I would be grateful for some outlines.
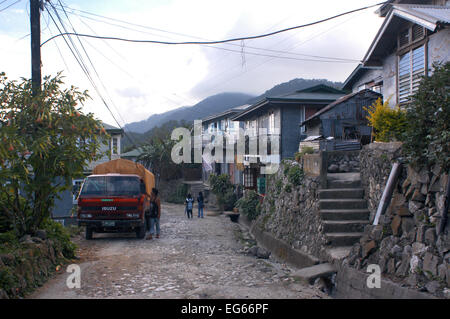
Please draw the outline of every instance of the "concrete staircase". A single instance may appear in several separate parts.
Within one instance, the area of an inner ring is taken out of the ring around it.
[[[361,188],[360,173],[337,173],[335,174],[328,174],[327,179],[328,188],[319,191],[319,200],[320,214],[322,218],[324,227],[324,232],[329,244],[328,255],[333,259],[341,259],[347,256],[353,244],[359,241],[365,228],[369,221],[369,211],[367,207],[367,203],[364,197],[364,190]]]

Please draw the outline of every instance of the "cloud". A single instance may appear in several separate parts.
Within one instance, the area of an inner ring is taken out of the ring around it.
[[[228,91],[260,94],[275,85],[298,77],[311,78],[325,78],[336,81],[343,81],[357,64],[327,63],[282,59],[252,55],[251,53],[271,55],[288,55],[275,52],[251,49],[255,47],[304,54],[361,59],[383,20],[374,15],[375,7],[360,14],[344,17],[319,25],[258,40],[239,42],[229,45],[201,46],[197,45],[177,46],[132,43],[82,38],[83,48],[76,37],[72,38],[89,69],[89,74],[121,124],[144,119],[153,114],[196,103],[208,96]],[[136,25],[128,25],[95,16],[69,14],[71,22],[78,32],[135,39],[149,39],[179,41],[207,39],[214,40],[258,34],[310,22],[376,2],[375,0],[352,0],[337,2],[332,0],[317,2],[285,0],[240,0],[216,1],[208,0],[138,1],[110,1],[107,6],[99,1],[73,0],[67,4],[71,7],[130,22]],[[89,91],[93,99],[85,104],[85,112],[94,112],[98,118],[115,125],[114,121],[61,36],[42,46],[43,75],[64,70],[65,82]],[[19,37],[29,33],[28,14],[9,13],[0,24],[0,61],[9,61],[1,66],[11,78],[31,77],[29,38],[17,42]],[[42,42],[58,32],[45,11],[42,15]],[[292,53],[289,57],[309,59]],[[118,27],[104,22],[123,25]],[[138,25],[154,27],[145,28]]]

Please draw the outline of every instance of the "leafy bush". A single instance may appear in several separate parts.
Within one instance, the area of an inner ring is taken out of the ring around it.
[[[296,165],[290,167],[288,173],[288,178],[289,182],[296,186],[300,185],[304,175],[304,174],[303,170],[298,166]]]
[[[61,245],[63,256],[70,259],[75,257],[75,252],[77,247],[71,240],[69,231],[63,227],[60,223],[54,221],[48,218],[43,222],[42,226],[45,231],[46,229],[47,236],[49,239],[53,239],[57,244]]]
[[[0,233],[0,244],[3,245],[7,243],[17,243],[17,239],[16,235],[14,231],[7,231],[9,232],[4,232]]]
[[[223,196],[223,198],[224,210],[229,211],[231,211],[234,207],[237,200],[237,197],[233,189],[228,190]]]
[[[403,149],[407,159],[412,164],[420,167],[438,164],[447,172],[450,168],[450,103],[449,98],[450,76],[450,62],[443,64],[434,64],[434,73],[429,77],[423,78],[417,92],[412,98],[412,102],[406,106],[406,119],[408,123],[404,137]]]
[[[284,189],[285,192],[290,193],[291,193],[292,189],[291,185],[289,184],[287,184]]]
[[[252,220],[256,219],[259,215],[261,211],[259,204],[260,202],[260,197],[255,191],[251,190],[247,192],[245,196],[241,198],[236,202],[235,206],[239,208],[241,212],[245,215],[251,220]]]
[[[314,152],[314,148],[310,146],[305,146],[307,147],[303,147],[300,152],[296,152],[295,155],[295,160],[298,162],[300,162],[301,158],[306,154],[313,154]]]
[[[364,108],[368,113],[367,119],[373,128],[373,134],[375,141],[382,142],[398,141],[402,140],[403,134],[406,128],[407,123],[405,111],[398,106],[391,108],[388,104],[389,100],[383,103],[380,97],[370,106]]]
[[[279,193],[281,192],[283,183],[281,179],[278,179],[275,184],[275,187],[277,194],[281,194]]]
[[[209,178],[210,186],[211,186],[211,190],[217,197],[218,203],[222,209],[228,209],[233,208],[236,201],[236,196],[234,193],[234,185],[231,183],[229,175],[225,174],[217,175],[211,174]]]

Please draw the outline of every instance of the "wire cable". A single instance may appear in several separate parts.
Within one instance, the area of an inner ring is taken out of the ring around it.
[[[245,49],[251,49],[285,54],[303,56],[310,57],[327,59],[332,60],[339,60],[353,62],[359,62],[360,60],[355,59],[341,58],[325,56],[321,56],[304,54],[293,52],[282,51],[257,47],[245,45]],[[90,14],[96,16],[131,25],[149,29],[156,30],[162,32],[194,38],[206,40],[202,38],[195,36],[174,32],[141,25],[128,22],[112,18],[106,17],[80,10],[73,9],[69,7],[65,6],[60,6],[63,8],[67,8],[67,9]],[[68,12],[68,13],[94,21],[118,27],[137,32],[155,35],[155,34],[144,31],[131,28],[97,19],[83,15],[78,13]],[[217,47],[210,46],[206,45],[201,46],[208,47],[228,51],[241,53],[241,51],[234,50]],[[241,47],[241,44],[229,43],[224,43],[224,44]],[[98,36],[97,34],[94,35]]]
[[[94,81],[87,67],[84,62],[80,53],[73,42],[68,35],[68,37],[74,48],[71,47],[65,37],[63,37],[64,40],[69,49],[84,73],[95,90],[103,103],[104,104],[114,120],[118,124],[119,128],[123,130],[125,136],[130,140],[133,145],[137,148],[137,146],[133,139],[129,137],[127,133],[123,129],[111,110]],[[56,22],[47,6],[45,6],[45,10],[46,9],[50,17],[60,33],[61,35],[61,30]],[[57,15],[59,21],[62,25],[63,29],[66,29],[62,21],[56,12],[55,14]]]
[[[257,39],[272,36],[281,33],[296,29],[302,28],[314,25],[321,23],[346,15],[384,4],[387,2],[382,2],[377,4],[356,9],[349,11],[330,17],[313,22],[297,26],[287,28],[264,34],[252,36],[241,37],[222,40],[212,41],[193,41],[175,42],[163,41],[151,40],[129,39],[117,37],[105,36],[96,36],[87,34],[65,33],[56,35],[48,39],[41,44],[41,46],[52,40],[57,37],[65,35],[76,35],[82,37],[86,37],[109,40],[115,40],[128,42],[143,43],[163,44],[170,45],[182,45],[205,44],[219,44],[223,43],[240,41],[245,40]]]
[[[17,0],[17,1],[11,4],[6,7],[5,7],[2,9],[0,9],[0,12],[6,11],[5,10],[21,1],[23,0]],[[2,3],[5,2],[4,0]]]

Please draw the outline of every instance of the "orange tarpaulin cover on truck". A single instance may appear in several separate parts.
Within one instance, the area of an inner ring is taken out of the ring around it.
[[[117,159],[97,165],[93,170],[93,174],[106,174],[110,173],[123,174],[135,174],[139,176],[144,182],[146,186],[146,191],[149,196],[152,190],[155,186],[155,179],[153,174],[149,171],[142,165],[129,160],[123,159]]]

